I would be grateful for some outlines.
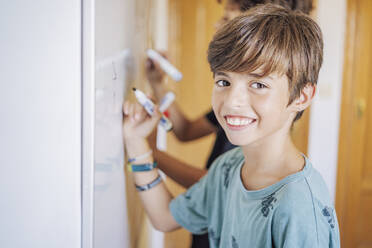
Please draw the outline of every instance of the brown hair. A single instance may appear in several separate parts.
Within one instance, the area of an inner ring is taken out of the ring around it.
[[[274,72],[276,72],[287,76],[289,84],[290,99],[288,105],[292,103],[300,94],[301,90],[309,83],[316,84],[323,57],[323,43],[321,30],[317,24],[308,16],[299,12],[295,12],[277,5],[271,4],[267,4],[254,7],[246,13],[225,24],[215,35],[208,48],[208,59],[212,73],[221,71],[244,72],[252,72],[258,69],[263,70],[260,76],[264,77]],[[297,113],[294,121],[298,120],[301,116],[303,111]]]
[[[265,4],[270,3],[277,4],[290,9],[293,10],[298,10],[306,14],[309,14],[313,8],[313,0],[228,0],[230,3],[237,4],[242,12],[246,11],[255,6],[261,4]]]

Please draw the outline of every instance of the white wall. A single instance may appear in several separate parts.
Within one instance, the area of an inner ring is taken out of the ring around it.
[[[309,156],[315,168],[319,170],[326,182],[333,200],[335,199],[336,180],[337,174],[338,142],[341,94],[344,54],[344,45],[346,17],[346,0],[319,0],[317,12],[317,20],[323,32],[324,44],[324,60],[322,68],[320,72],[318,86],[318,94],[311,108],[309,144]]]
[[[0,109],[0,200],[0,247],[5,248],[25,247],[46,248],[80,248],[81,184],[81,72],[81,1],[65,0],[48,1],[44,0],[25,1],[19,0],[0,2]]]

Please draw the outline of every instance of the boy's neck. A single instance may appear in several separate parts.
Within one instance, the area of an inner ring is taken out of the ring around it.
[[[264,188],[277,182],[289,175],[293,174],[302,170],[305,164],[304,158],[299,150],[294,145],[288,133],[280,138],[280,133],[276,136],[261,142],[260,144],[243,147],[242,148],[244,154],[245,160],[241,173],[241,177],[244,185],[248,190],[256,190]]]

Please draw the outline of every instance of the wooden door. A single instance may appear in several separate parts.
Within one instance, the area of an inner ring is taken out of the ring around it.
[[[342,104],[341,111],[339,157],[336,200],[336,208],[340,225],[342,247],[347,248],[372,248],[372,174],[372,87],[371,83],[372,77],[372,0],[348,0],[347,11],[347,25]]]

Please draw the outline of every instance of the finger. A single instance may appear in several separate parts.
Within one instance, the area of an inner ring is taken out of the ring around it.
[[[123,111],[124,115],[128,115],[129,111],[129,107],[130,103],[129,101],[125,101],[123,104]]]
[[[158,62],[149,58],[148,58],[146,62],[145,68],[147,76],[149,76],[152,78],[157,78],[161,80],[162,76],[163,78],[164,72],[162,68],[161,68]]]
[[[158,122],[162,116],[162,115],[159,110],[159,107],[156,105],[154,108],[154,113],[151,117],[151,122]]]
[[[129,101],[125,101],[125,103],[123,105],[123,110],[124,114],[123,119],[123,124],[125,128],[125,126],[127,127],[132,125],[129,123],[133,122],[131,120],[130,114],[131,116],[131,107],[132,103]]]
[[[135,103],[134,110],[134,118],[136,122],[140,123],[144,121],[148,114],[143,106],[137,103],[136,105]]]
[[[130,103],[128,107],[128,116],[131,121],[134,121],[134,104],[132,103]]]
[[[154,114],[151,116],[147,115],[146,118],[146,119],[141,125],[144,129],[149,130],[149,133],[154,130],[158,124],[161,117],[161,116],[160,112],[156,109],[155,108]]]
[[[153,61],[149,58],[147,58],[146,61],[145,65],[147,70],[153,70],[154,69],[154,65]]]
[[[161,68],[159,63],[157,61],[153,60],[150,61],[152,61],[152,65],[151,70],[155,71],[155,70],[160,73],[163,73],[163,69]]]
[[[158,51],[158,53],[163,57],[168,60],[168,56],[169,58],[167,51],[163,50]]]

